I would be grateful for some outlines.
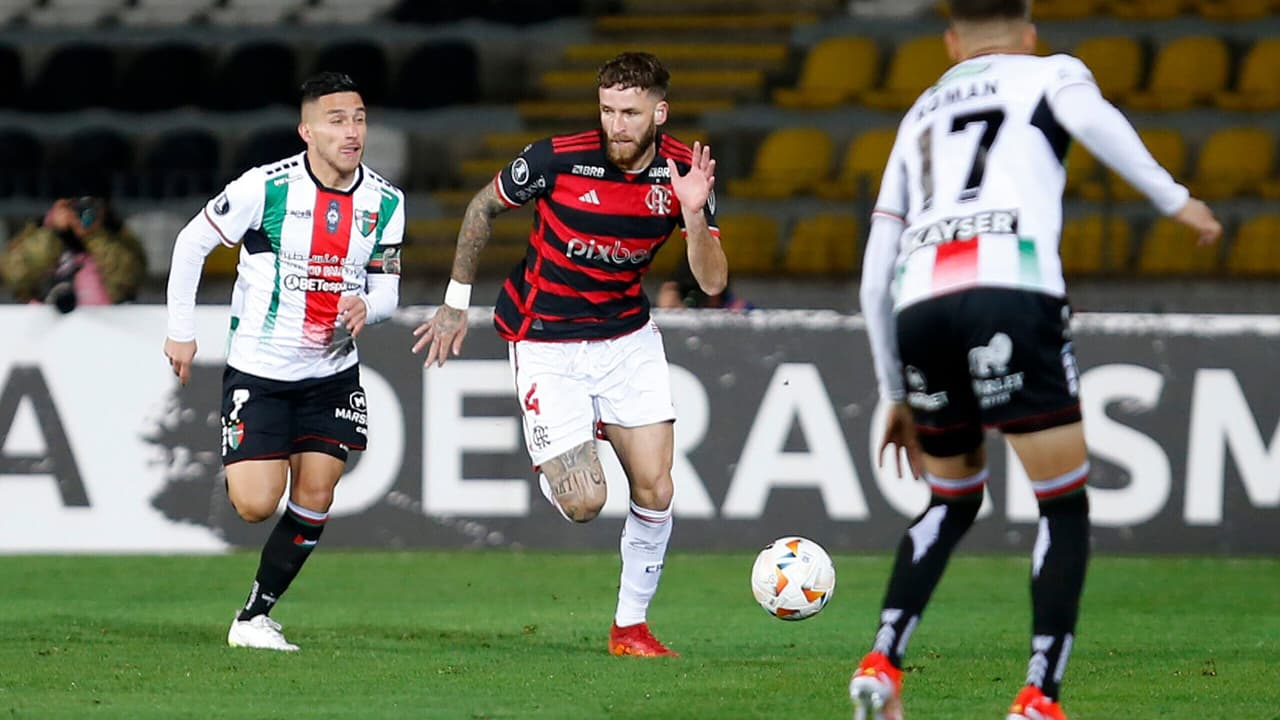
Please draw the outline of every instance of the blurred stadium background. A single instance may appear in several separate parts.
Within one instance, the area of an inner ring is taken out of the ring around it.
[[[720,217],[738,293],[761,306],[856,308],[855,286],[869,206],[901,112],[947,65],[939,34],[946,21],[934,2],[855,0],[546,0],[532,3],[491,0],[0,0],[0,239],[41,213],[66,184],[93,172],[108,180],[117,206],[146,247],[152,278],[142,300],[160,301],[173,235],[209,195],[247,167],[298,151],[294,90],[302,77],[318,69],[343,69],[357,78],[373,111],[366,161],[409,192],[405,303],[434,302],[447,275],[461,210],[472,193],[531,139],[595,126],[594,68],[625,47],[652,50],[673,69],[671,133],[711,144],[719,162]],[[1044,52],[1073,52],[1091,65],[1106,95],[1129,114],[1159,160],[1215,207],[1229,230],[1221,246],[1202,249],[1078,146],[1071,153],[1063,255],[1077,308],[1113,310],[1268,311],[1275,308],[1270,284],[1280,272],[1280,183],[1275,160],[1280,121],[1280,3],[1273,0],[1040,0],[1035,6]],[[526,210],[501,217],[481,268],[491,277],[501,276],[522,252],[529,216]],[[201,300],[224,302],[235,253],[221,249],[210,258]],[[651,280],[669,274],[679,253],[660,253]]]

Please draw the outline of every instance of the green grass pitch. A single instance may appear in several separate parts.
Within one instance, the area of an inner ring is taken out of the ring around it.
[[[224,633],[256,566],[256,553],[202,557],[0,557],[0,718],[662,718],[848,718],[847,677],[871,639],[889,562],[886,557],[837,556],[838,590],[823,614],[798,624],[771,619],[756,606],[748,589],[749,555],[672,553],[649,619],[656,633],[684,655],[677,659],[613,658],[604,651],[618,580],[616,555],[491,552],[341,553],[321,548],[274,614],[303,652],[282,654],[227,648]],[[1072,720],[1151,718],[1199,720],[1280,720],[1280,562],[1275,559],[1102,559],[1092,563],[1078,639],[1065,686],[1065,705]],[[1026,559],[961,556],[955,559],[911,645],[905,705],[909,719],[1001,719],[1025,672],[1029,609]]]

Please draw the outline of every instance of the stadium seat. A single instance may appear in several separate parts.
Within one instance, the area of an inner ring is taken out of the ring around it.
[[[0,48],[0,97],[5,98],[5,104],[9,107],[22,107],[25,88],[22,59],[19,52],[16,48],[3,44]]]
[[[742,275],[759,275],[776,273],[778,266],[778,225],[776,220],[768,215],[753,213],[728,215],[717,218],[724,251],[727,257],[731,277]]]
[[[1101,165],[1081,142],[1072,141],[1065,160],[1066,174],[1065,193],[1069,196],[1078,196],[1085,185],[1098,179]]]
[[[665,42],[661,43],[646,43],[645,49],[662,59],[664,65],[671,70],[724,68],[743,69],[758,69],[767,72],[778,72],[785,68],[790,50],[787,44],[779,42],[771,43],[758,42],[694,43]],[[580,69],[594,69],[604,62],[622,52],[635,49],[632,43],[592,43],[568,46],[565,50],[565,62],[567,66]]]
[[[325,47],[318,54],[312,65],[311,74],[323,71],[336,71],[345,72],[353,78],[360,88],[362,98],[369,105],[380,105],[386,102],[388,97],[390,70],[386,54],[381,46],[372,42],[353,40],[333,44]],[[352,5],[357,3],[346,3]]]
[[[124,26],[185,26],[204,16],[214,3],[209,0],[134,0],[132,5],[127,6],[117,13],[117,18]]]
[[[858,136],[849,143],[837,176],[833,182],[818,184],[814,193],[823,198],[845,200],[858,197],[875,198],[881,179],[896,137],[896,130],[892,128],[871,129]]]
[[[1079,43],[1073,53],[1089,67],[1103,95],[1113,102],[1119,103],[1136,90],[1141,80],[1143,71],[1143,51],[1137,41],[1130,37],[1123,36],[1091,37]]]
[[[438,41],[426,44],[413,51],[400,67],[391,102],[398,107],[410,109],[423,109],[475,102],[479,96],[479,59],[475,48],[469,43],[461,41]],[[448,68],[448,72],[442,72],[441,68]]]
[[[306,4],[305,0],[225,0],[225,5],[213,9],[208,15],[210,21],[218,25],[235,26],[266,26],[279,24],[292,14],[298,11]]]
[[[1114,216],[1105,217],[1094,214],[1066,221],[1063,225],[1059,248],[1063,271],[1068,275],[1091,275],[1123,272],[1127,269],[1131,250],[1131,233],[1129,224],[1122,217]]]
[[[857,220],[850,214],[819,214],[802,217],[796,221],[786,246],[783,267],[788,273],[806,275],[822,275],[848,279],[852,277],[859,263],[859,241]]]
[[[1188,7],[1188,0],[1107,0],[1105,4],[1108,13],[1117,17],[1128,19],[1143,20],[1172,18],[1182,13]]]
[[[788,108],[821,109],[852,102],[874,85],[878,71],[878,48],[872,39],[860,37],[833,37],[820,41],[808,52],[796,88],[778,88],[773,95],[776,105]]]
[[[408,133],[402,129],[384,124],[374,124],[368,128],[365,145],[364,162],[390,182],[398,184],[404,183],[408,176],[410,151]]]
[[[674,272],[680,261],[682,255],[687,254],[687,247],[680,228],[675,228],[667,240],[653,257],[646,273],[649,277],[661,282],[669,278]]]
[[[831,164],[833,145],[830,137],[819,128],[781,128],[769,133],[761,144],[756,154],[751,174],[745,178],[729,180],[730,195],[756,199],[781,199],[800,193],[811,191],[826,178]]]
[[[1239,111],[1260,111],[1280,109],[1280,73],[1275,72],[1280,66],[1280,38],[1265,38],[1257,41],[1249,50],[1242,60],[1235,90],[1220,93],[1214,96],[1215,104],[1221,109]]]
[[[776,11],[751,12],[683,13],[676,14],[648,12],[597,16],[592,24],[597,35],[635,37],[639,36],[668,38],[682,34],[695,36],[710,33],[726,33],[736,38],[751,37],[774,37],[790,33],[796,25],[815,23],[819,16],[809,12],[785,10],[783,5]]]
[[[129,138],[115,130],[103,127],[89,127],[75,132],[56,145],[50,168],[53,178],[53,193],[58,197],[107,192],[118,195],[124,188],[126,178],[134,173],[134,150]]]
[[[764,73],[757,69],[714,69],[710,70],[687,70],[679,73],[679,104],[695,100],[717,99],[735,101],[755,101],[760,99],[765,83]],[[596,70],[549,70],[541,74],[539,84],[544,96],[548,98],[571,99],[596,98]]]
[[[929,35],[902,42],[896,49],[891,60],[883,87],[863,94],[862,102],[872,108],[890,110],[903,110],[909,107],[925,89],[934,84],[947,70],[951,64],[941,37]]]
[[[295,126],[280,126],[257,130],[242,144],[237,153],[231,170],[233,176],[238,176],[249,168],[273,162],[300,152],[305,148]]]
[[[1208,137],[1201,147],[1195,171],[1190,185],[1194,194],[1204,199],[1220,199],[1243,195],[1256,195],[1273,168],[1275,156],[1275,138],[1269,131],[1255,127],[1239,127],[1218,130]]]
[[[1127,104],[1135,109],[1161,111],[1185,109],[1197,104],[1210,102],[1216,94],[1225,89],[1229,70],[1229,53],[1224,41],[1220,37],[1192,36],[1173,40],[1161,47],[1156,56],[1150,80],[1145,90],[1128,96]]]
[[[45,112],[62,112],[109,106],[115,98],[116,57],[112,50],[102,45],[73,43],[58,47],[42,66],[27,96],[27,109]]]
[[[44,149],[39,139],[28,131],[16,128],[0,129],[0,197],[8,197],[16,195],[31,196],[39,194],[40,180],[43,173]]]
[[[277,104],[293,105],[298,99],[298,68],[293,49],[281,43],[269,41],[260,41],[238,46],[216,70],[210,88],[209,107],[219,110],[250,110]]]
[[[1274,0],[1196,0],[1193,4],[1200,15],[1208,19],[1217,20],[1235,21],[1261,19],[1267,17],[1275,5]]]
[[[1102,0],[1035,0],[1032,6],[1033,21],[1080,19],[1095,15]]]
[[[207,84],[207,59],[205,53],[193,44],[167,43],[147,48],[134,57],[123,71],[116,106],[129,111],[144,112],[175,109],[179,107],[198,104]]]
[[[1229,274],[1241,276],[1280,275],[1280,214],[1264,214],[1251,217],[1241,225],[1230,247],[1225,267]]]
[[[142,194],[152,197],[164,197],[207,196],[213,193],[214,178],[220,175],[220,149],[218,139],[206,130],[198,128],[187,128],[170,131],[157,138],[145,153],[142,163],[143,177],[145,184]]]
[[[387,14],[398,4],[401,0],[364,0],[360,2],[350,2],[350,0],[317,0],[316,5],[299,14],[298,21],[311,25],[354,25],[370,23]]]
[[[1162,217],[1154,221],[1143,240],[1137,268],[1140,274],[1149,275],[1210,275],[1218,270],[1221,245],[1199,246],[1196,232],[1174,220]]]
[[[1139,131],[1139,135],[1156,161],[1173,175],[1175,179],[1182,179],[1187,166],[1187,147],[1182,135],[1177,130],[1166,128],[1147,128]],[[1145,199],[1143,195],[1133,188],[1121,177],[1109,169],[1102,181],[1085,181],[1080,188],[1080,194],[1086,199],[1098,201],[1103,200],[1125,201]]]
[[[26,19],[32,26],[47,26],[84,28],[100,24],[125,5],[126,0],[45,0],[45,2],[26,13]]]

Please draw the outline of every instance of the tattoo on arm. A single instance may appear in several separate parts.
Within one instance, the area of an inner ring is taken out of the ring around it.
[[[457,241],[457,247],[451,276],[460,282],[472,283],[476,276],[480,252],[487,243],[491,235],[493,218],[510,208],[498,197],[493,183],[489,183],[474,196],[467,207]]]

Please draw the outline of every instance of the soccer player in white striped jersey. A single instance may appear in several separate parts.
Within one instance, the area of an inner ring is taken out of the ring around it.
[[[906,452],[911,472],[929,482],[932,501],[901,539],[871,652],[863,659],[849,683],[856,718],[901,719],[902,656],[952,552],[977,515],[987,477],[983,428],[1001,429],[1031,479],[1041,514],[1032,566],[1032,643],[1026,683],[1009,710],[1008,720],[1065,720],[1058,692],[1073,641],[1087,562],[1089,528],[1086,486],[1089,465],[1077,395],[1079,386],[1058,247],[1067,146],[1074,138],[1148,197],[1158,210],[1193,228],[1205,244],[1218,240],[1222,229],[1210,210],[1156,163],[1122,114],[1102,97],[1086,65],[1070,55],[1038,56],[1028,0],[953,0],[946,44],[955,65],[916,101],[903,119],[884,174],[865,257],[860,295],[882,400],[892,404],[880,451]]]
[[[278,162],[249,169],[203,208],[176,237],[168,287],[168,330],[163,350],[180,382],[187,383],[196,349],[195,298],[204,259],[220,243],[240,250],[233,294],[222,404],[222,453],[229,499],[242,519],[257,523],[271,517],[288,487],[287,507],[265,544],[247,603],[237,614],[228,633],[229,645],[285,651],[297,650],[269,614],[317,544],[350,451],[366,448],[367,411],[354,340],[365,326],[389,318],[398,305],[400,256],[404,227],[404,193],[362,164],[366,129],[366,110],[356,84],[343,73],[322,73],[303,83],[299,132],[307,150]]]

